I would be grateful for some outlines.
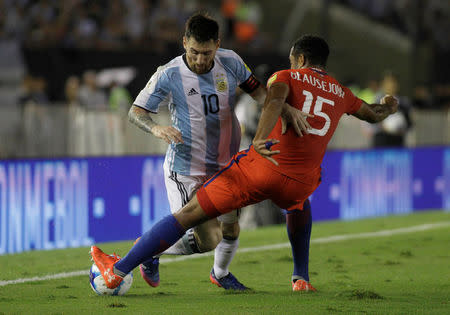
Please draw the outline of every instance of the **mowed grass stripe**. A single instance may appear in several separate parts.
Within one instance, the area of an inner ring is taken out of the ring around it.
[[[450,221],[426,224],[387,230],[382,230],[374,232],[348,234],[331,236],[312,239],[310,243],[328,243],[367,238],[375,238],[424,231],[448,227],[450,226]],[[0,286],[49,280],[67,278],[79,276],[84,276],[89,274],[89,270],[77,270],[79,271],[66,272],[48,275],[44,276],[27,278],[22,278],[4,281],[0,281]],[[240,253],[258,252],[261,251],[274,250],[291,247],[289,242],[283,243],[245,248],[237,250]],[[211,252],[200,254],[184,256],[178,256],[174,258],[164,258],[160,261],[165,264],[175,262],[206,257],[214,255],[214,251]]]

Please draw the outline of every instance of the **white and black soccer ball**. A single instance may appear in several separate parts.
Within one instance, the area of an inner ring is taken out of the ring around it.
[[[133,276],[132,272],[126,275],[118,287],[114,289],[110,289],[107,287],[102,275],[95,263],[91,266],[89,275],[90,279],[90,285],[94,292],[100,295],[123,295],[127,293],[131,287],[133,280]]]

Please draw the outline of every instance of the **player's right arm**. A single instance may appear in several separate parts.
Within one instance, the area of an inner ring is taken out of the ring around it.
[[[152,133],[155,137],[159,138],[170,144],[171,142],[178,143],[183,143],[182,136],[180,131],[171,126],[166,126],[158,125],[151,117],[149,111],[139,106],[133,104],[128,113],[129,121],[148,133]]]
[[[173,143],[183,143],[181,132],[172,126],[165,126],[159,125],[152,119],[150,114],[152,113],[156,114],[160,106],[168,104],[172,81],[170,79],[166,71],[167,69],[167,65],[158,68],[155,74],[153,74],[146,86],[142,89],[128,113],[129,120],[143,130],[161,139],[170,144]]]
[[[394,97],[390,95],[386,95],[381,99],[380,104],[368,104],[363,101],[361,106],[357,112],[353,113],[354,116],[362,120],[366,121],[370,123],[375,123],[379,122],[383,120],[391,114],[396,113],[398,105],[398,100]]]
[[[252,143],[256,152],[273,163],[278,166],[278,162],[270,156],[280,153],[280,151],[273,151],[270,149],[271,145],[278,143],[279,139],[266,139],[275,126],[276,123],[282,112],[282,109],[289,93],[289,86],[283,82],[274,82],[269,88],[268,92],[258,125],[256,133]]]

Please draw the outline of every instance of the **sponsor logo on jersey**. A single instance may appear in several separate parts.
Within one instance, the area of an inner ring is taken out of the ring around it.
[[[194,88],[190,88],[192,89],[188,92],[188,96],[191,96],[199,94]]]

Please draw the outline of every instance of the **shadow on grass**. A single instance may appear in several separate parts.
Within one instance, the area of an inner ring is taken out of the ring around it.
[[[331,263],[342,264],[345,262],[342,259],[338,258],[335,256],[330,256],[329,258],[328,256],[327,262]]]
[[[249,288],[250,289],[242,291],[236,290],[226,290],[221,294],[228,295],[247,295],[264,294],[269,294],[269,292],[265,291],[257,291],[253,289]]]
[[[351,300],[364,300],[362,299],[375,300],[384,299],[384,297],[373,291],[366,290],[360,289],[353,289],[355,290],[345,291],[339,293],[335,296],[341,297],[345,297]]]
[[[291,256],[287,255],[280,257],[274,260],[274,261],[281,262],[289,262],[289,263],[293,261],[293,258]]]
[[[107,307],[112,308],[123,308],[127,307],[127,305],[123,303],[110,303],[112,304],[108,304]]]
[[[35,281],[27,283],[29,285],[34,285],[32,286],[37,285],[42,285],[46,282],[42,281]]]
[[[414,256],[410,250],[404,250],[400,252],[400,256],[409,258]]]
[[[176,295],[173,293],[169,292],[157,291],[159,292],[147,293],[143,293],[141,294],[137,293],[127,294],[123,296],[119,297],[121,298],[130,299],[152,298],[159,298],[159,297],[163,298]]]
[[[0,297],[0,302],[10,302],[15,301],[13,300],[15,299],[11,298]]]
[[[243,261],[239,263],[243,264],[261,264],[262,262],[258,260],[241,260]]]
[[[326,309],[327,312],[332,312],[330,313],[335,312],[343,312],[343,311],[334,307],[332,307],[328,306]]]

